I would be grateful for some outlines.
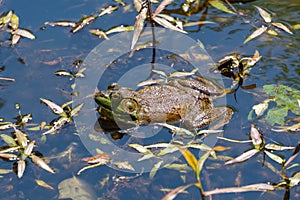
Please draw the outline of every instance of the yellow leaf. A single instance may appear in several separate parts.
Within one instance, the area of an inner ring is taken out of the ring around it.
[[[228,9],[222,1],[218,0],[209,0],[209,1],[208,3],[212,6],[218,9],[228,13],[234,14],[236,13]]]
[[[178,148],[180,151],[182,155],[183,155],[187,162],[191,167],[194,171],[196,174],[197,170],[197,164],[198,162],[196,158],[188,149],[183,149],[185,148],[178,147]]]
[[[45,188],[52,190],[54,190],[54,188],[42,180],[39,180],[37,179],[35,180],[38,185]]]

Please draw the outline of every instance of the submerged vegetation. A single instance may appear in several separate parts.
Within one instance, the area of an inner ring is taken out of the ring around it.
[[[227,133],[223,135],[223,130],[192,130],[161,122],[155,123],[153,127],[162,127],[173,134],[166,140],[145,145],[141,139],[126,142],[126,149],[141,156],[133,162],[140,163],[148,159],[151,164],[149,174],[142,184],[137,181],[135,185],[130,183],[144,175],[143,171],[131,176],[125,173],[118,176],[108,175],[101,180],[96,180],[97,189],[106,187],[108,195],[102,198],[118,199],[119,188],[133,188],[138,194],[146,192],[142,185],[160,178],[156,175],[163,170],[163,178],[173,179],[177,178],[182,181],[176,185],[161,186],[170,180],[161,180],[160,187],[155,187],[155,191],[163,200],[170,200],[185,194],[193,187],[198,189],[199,193],[192,195],[204,199],[227,193],[256,192],[285,192],[280,198],[285,200],[299,197],[300,174],[299,169],[299,157],[300,145],[299,140],[286,144],[278,139],[278,133],[288,138],[299,134],[300,126],[300,92],[297,83],[292,87],[284,84],[265,84],[261,87],[253,83],[252,76],[258,69],[256,64],[265,65],[266,52],[257,47],[252,57],[228,47],[228,51],[235,53],[223,53],[223,57],[216,63],[207,66],[209,72],[219,74],[230,83],[225,89],[227,95],[234,97],[235,102],[239,103],[238,92],[242,89],[257,98],[256,105],[249,105],[248,116],[239,121],[248,121],[244,124],[239,124],[235,121],[233,126],[244,127],[231,129],[242,133],[245,126],[250,132],[235,138]],[[141,82],[136,87],[148,87],[152,85],[166,84],[168,80],[178,78],[197,77],[197,69],[184,69],[170,73],[155,68],[156,50],[157,43],[154,32],[150,43],[140,45],[139,40],[146,26],[154,27],[159,26],[188,35],[193,32],[188,28],[221,23],[217,21],[208,21],[208,9],[217,9],[225,19],[234,16],[248,26],[248,33],[240,45],[246,46],[258,40],[266,33],[271,37],[295,37],[299,24],[289,24],[267,8],[253,2],[254,13],[243,9],[243,5],[237,6],[226,0],[190,1],[176,2],[172,0],[123,2],[119,0],[104,7],[92,14],[85,15],[76,21],[55,19],[43,23],[41,30],[46,32],[50,27],[62,27],[70,32],[71,37],[88,28],[88,33],[100,37],[99,41],[105,40],[109,41],[114,34],[122,32],[133,32],[131,42],[128,46],[129,57],[150,47],[152,48],[151,78]],[[37,166],[56,176],[64,171],[55,170],[57,162],[65,169],[72,170],[73,178],[66,178],[54,186],[53,181],[42,180],[34,174],[35,184],[49,190],[58,188],[57,199],[94,199],[98,196],[91,185],[78,178],[86,173],[97,173],[95,167],[106,165],[128,172],[135,172],[135,165],[125,157],[118,161],[111,156],[116,152],[106,152],[101,149],[95,149],[96,155],[88,157],[76,153],[75,142],[79,139],[77,134],[60,134],[74,125],[73,118],[79,115],[96,114],[96,110],[84,110],[84,103],[79,103],[72,107],[73,101],[69,100],[61,105],[54,99],[40,96],[37,100],[49,107],[55,116],[50,121],[38,119],[30,114],[22,114],[22,105],[27,103],[16,104],[17,116],[14,120],[1,118],[0,127],[1,144],[0,151],[1,163],[8,168],[0,167],[0,174],[4,184],[10,184],[11,180],[9,173],[14,172],[19,179],[29,176],[30,161]],[[212,184],[205,170],[238,170],[240,165],[246,166],[254,160],[270,172],[275,174],[276,179],[265,176],[263,182],[260,177],[256,182],[244,180],[243,184],[237,184],[225,179],[227,186],[221,185],[216,181]],[[19,27],[22,18],[12,10],[1,13],[0,20],[1,31],[10,35],[1,42],[1,48],[17,48],[22,38],[36,40],[35,32]],[[86,66],[82,65],[83,61],[75,56],[71,69],[58,69],[53,73],[60,78],[68,77],[72,92],[68,93],[70,98],[79,96],[75,80],[90,78],[85,75]],[[129,25],[110,23],[110,28],[90,28],[91,24],[104,17],[108,17],[120,10],[125,13],[136,9],[136,15]],[[49,140],[57,137],[59,142],[66,135],[72,144],[64,144],[65,151],[59,153]],[[99,135],[104,134],[102,129],[98,135],[88,133],[91,128],[82,127],[90,139],[104,145],[109,142]],[[204,144],[205,138],[217,133],[220,144],[214,147]],[[125,138],[137,129],[132,127],[127,130],[118,130],[120,135],[110,134],[113,139]],[[9,90],[10,86],[2,83],[15,81],[16,77],[11,73],[12,78],[0,77],[0,86]],[[61,56],[55,60],[43,63],[50,66],[60,63]],[[106,68],[113,68],[115,63],[123,63],[119,60],[116,60]],[[168,156],[173,159],[171,163],[165,162],[163,158]],[[182,154],[181,159],[174,156],[176,152]],[[14,189],[0,185],[8,192]],[[247,108],[233,108],[234,112]],[[93,98],[94,94],[89,95],[81,98]],[[194,15],[202,16],[196,21]],[[54,149],[45,150],[45,146]],[[175,63],[180,61],[173,57]],[[168,177],[174,170],[176,173]],[[10,167],[6,163],[12,163]],[[244,151],[239,150],[247,147]]]

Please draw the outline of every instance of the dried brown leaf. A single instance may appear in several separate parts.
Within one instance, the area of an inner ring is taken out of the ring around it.
[[[245,41],[243,42],[244,44],[253,39],[259,36],[264,33],[267,29],[267,27],[263,26],[259,28],[254,31],[251,35],[247,37]]]
[[[252,149],[243,153],[239,156],[233,159],[226,162],[225,161],[225,165],[230,164],[241,162],[242,162],[248,159],[253,156],[260,151],[256,149]]]
[[[293,34],[290,29],[286,26],[284,24],[280,23],[273,22],[272,25],[276,27],[281,29],[290,34]]]

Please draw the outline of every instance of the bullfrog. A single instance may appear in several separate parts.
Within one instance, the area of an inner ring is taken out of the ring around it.
[[[212,102],[214,98],[225,95],[225,89],[202,77],[198,77],[194,78],[183,79],[175,78],[162,85],[150,85],[136,91],[130,88],[122,87],[117,83],[111,83],[106,90],[96,92],[94,96],[95,102],[99,105],[98,110],[101,119],[108,120],[113,120],[117,122],[136,125],[145,125],[150,123],[163,122],[172,123],[181,122],[184,128],[197,129],[208,125],[216,121],[214,128],[218,128],[228,123],[233,113],[232,109],[225,106],[215,107]]]

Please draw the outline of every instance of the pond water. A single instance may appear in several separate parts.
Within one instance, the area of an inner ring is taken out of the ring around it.
[[[151,73],[152,50],[137,51],[132,58],[129,58],[132,33],[125,33],[123,41],[113,40],[114,34],[108,35],[112,40],[105,40],[91,34],[88,30],[97,29],[106,30],[119,25],[129,26],[134,24],[137,14],[131,1],[86,1],[48,1],[26,0],[17,2],[8,0],[1,1],[0,12],[12,10],[18,15],[20,27],[32,31],[36,38],[34,41],[23,37],[15,46],[10,46],[10,35],[4,29],[0,33],[0,78],[13,78],[14,81],[0,80],[0,117],[13,123],[19,114],[32,114],[31,127],[45,122],[48,124],[58,117],[44,104],[40,103],[40,98],[49,99],[59,105],[75,99],[75,105],[87,95],[91,95],[96,89],[103,90],[113,81],[118,81],[129,87],[143,79],[147,79]],[[256,84],[256,88],[247,90],[240,88],[236,94],[236,100],[233,94],[226,95],[226,103],[235,109],[232,119],[224,128],[223,136],[237,140],[248,140],[252,122],[262,132],[267,142],[295,147],[299,141],[299,132],[292,133],[274,133],[264,119],[249,121],[248,114],[254,105],[260,103],[268,97],[262,93],[262,87],[267,84],[283,84],[295,89],[300,89],[300,68],[299,63],[300,33],[299,29],[292,29],[293,35],[275,27],[279,35],[275,36],[264,33],[243,45],[245,38],[263,24],[255,5],[263,8],[272,14],[272,21],[282,23],[289,27],[299,24],[300,2],[296,0],[281,1],[271,0],[257,0],[246,4],[236,3],[232,5],[243,15],[233,15],[209,6],[189,16],[182,14],[179,8],[184,1],[174,1],[164,12],[185,22],[204,20],[214,23],[184,27],[192,41],[201,40],[210,59],[216,61],[235,52],[244,56],[252,56],[257,49],[262,58],[253,68],[244,81],[244,85]],[[88,183],[89,192],[96,194],[76,199],[161,199],[166,193],[161,190],[167,188],[173,189],[182,185],[197,182],[192,171],[182,172],[164,168],[159,170],[153,179],[149,179],[149,171],[154,163],[150,163],[134,166],[140,169],[131,174],[129,170],[119,170],[113,165],[89,169],[76,176],[77,172],[86,165],[82,158],[92,156],[91,144],[80,134],[93,131],[97,116],[94,102],[89,101],[90,105],[79,116],[86,119],[88,123],[83,125],[80,120],[67,124],[56,134],[50,134],[42,138],[42,131],[30,130],[26,127],[22,128],[31,140],[36,140],[36,150],[50,161],[49,165],[56,171],[54,175],[33,164],[29,159],[23,176],[20,180],[15,173],[2,174],[0,186],[1,192],[0,199],[59,199],[58,184],[64,180],[75,176]],[[219,188],[240,186],[258,183],[279,183],[282,179],[279,174],[271,170],[268,164],[280,171],[281,165],[265,157],[267,163],[263,165],[264,155],[262,152],[240,164],[224,165],[225,161],[208,159],[201,174],[201,180],[205,191]],[[126,144],[140,142],[144,145],[154,144],[160,141],[166,142],[172,139],[170,131],[153,126],[151,130],[132,137],[128,135],[119,140],[110,139],[112,151],[118,148],[123,149],[115,159],[125,160],[128,152],[135,152]],[[98,14],[102,8],[106,8],[111,5],[118,6],[118,10],[100,17],[76,33],[70,33],[71,27],[58,27],[44,26],[45,22],[52,22],[62,20],[77,21],[85,15]],[[164,59],[167,51],[175,51],[173,42],[166,51],[156,51],[157,69],[165,70],[169,73],[175,70],[191,70],[190,63],[175,57]],[[272,192],[255,192],[222,194],[214,195],[212,199],[284,199],[285,190],[277,190]],[[219,139],[216,145],[232,148],[223,152],[218,152],[218,155],[235,157],[243,152],[252,148],[252,143],[233,143]],[[75,63],[84,60],[83,66],[90,64],[97,70],[105,70],[101,77],[95,79],[99,73],[86,70],[86,77],[75,80],[67,76],[56,76],[54,72],[61,70],[76,73],[82,66]],[[197,187],[190,187],[186,193],[178,195],[175,199],[202,199]],[[128,48],[123,55],[113,58],[103,56],[110,50],[121,51]],[[290,190],[290,199],[300,199],[300,188],[296,186]],[[0,169],[9,169],[16,168],[15,162],[0,161]],[[54,188],[50,189],[37,185],[36,180],[42,180]],[[278,153],[288,159],[294,151],[289,150]],[[289,177],[299,169],[299,165],[285,172]],[[227,88],[232,83],[231,79],[223,77],[224,84]],[[82,92],[79,97],[71,96],[79,87]],[[0,133],[10,135],[14,129],[0,130]],[[108,67],[103,65],[108,63],[101,58],[115,62]],[[97,46],[102,43],[108,44],[107,49]],[[292,163],[299,164],[300,159],[298,155]],[[296,117],[293,113],[289,112],[289,117]],[[94,60],[93,54],[101,57]],[[21,105],[19,109],[15,109],[17,104]],[[180,164],[185,162],[181,156]],[[164,66],[173,66],[172,70]],[[198,156],[197,151],[191,151]],[[143,66],[135,69],[134,66]],[[86,86],[85,83],[94,83]],[[0,146],[5,144],[2,140]],[[97,69],[97,64],[102,65]]]

